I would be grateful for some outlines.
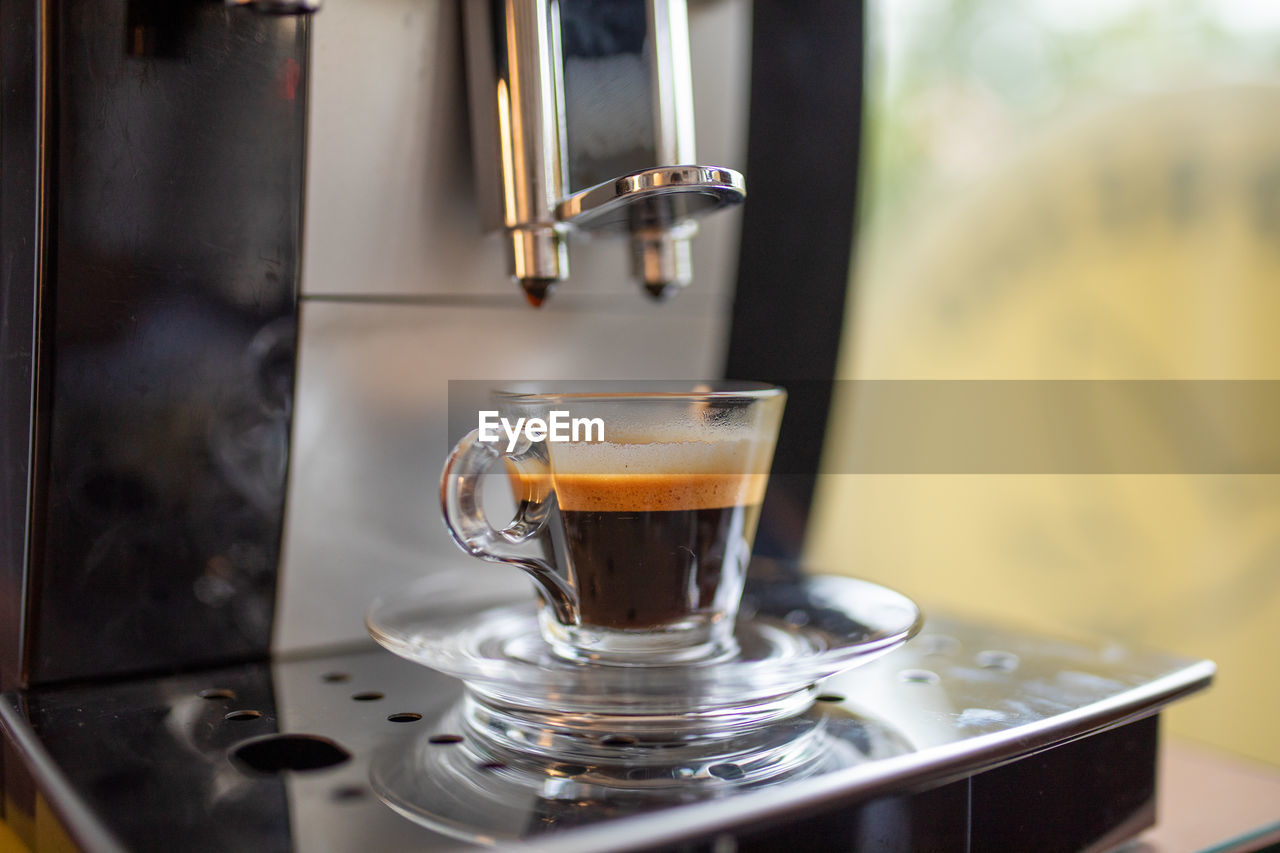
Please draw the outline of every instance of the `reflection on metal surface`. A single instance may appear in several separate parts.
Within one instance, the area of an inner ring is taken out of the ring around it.
[[[375,793],[397,812],[435,831],[473,842],[514,841],[702,801],[723,799],[742,792],[770,789],[789,780],[803,779],[836,769],[905,753],[911,748],[888,724],[832,710],[806,713],[707,750],[705,746],[660,741],[642,742],[622,736],[601,739],[592,758],[555,763],[521,750],[498,749],[468,726],[465,711],[456,708],[430,724],[469,733],[453,740],[424,737],[407,750],[402,743],[375,753],[369,774]]]
[[[566,199],[557,206],[557,214],[581,227],[602,230],[640,227],[671,228],[684,222],[704,209],[712,209],[739,201],[745,196],[745,180],[737,172],[722,167],[674,166],[643,170],[582,191]]]
[[[1083,848],[1105,836],[1116,843],[1149,823],[1150,773],[1154,759],[1154,725],[1133,722],[1209,682],[1213,666],[1111,645],[1068,642],[932,616],[924,634],[864,667],[826,681],[806,724],[843,744],[826,762],[755,791],[743,790],[730,760],[698,769],[711,798],[683,804],[675,795],[627,804],[627,796],[599,798],[590,762],[500,768],[492,756],[457,771],[524,794],[491,812],[493,834],[535,834],[549,821],[558,831],[532,846],[569,852],[671,845],[804,817],[809,827],[819,812],[855,821],[849,832],[889,831],[902,850],[945,831],[947,846],[961,846],[964,835],[1005,841],[1001,849],[1036,849],[1054,832],[1067,833]],[[86,815],[73,828],[75,837],[114,834],[125,846],[142,846],[158,832],[183,849],[208,849],[232,833],[239,848],[454,850],[458,841],[395,814],[371,790],[402,792],[398,809],[440,780],[422,761],[440,769],[478,755],[472,735],[448,710],[461,697],[461,683],[380,651],[239,667],[151,680],[7,695],[0,716],[11,740],[55,763],[67,784],[58,794]],[[348,762],[282,776],[247,773],[232,762],[227,750],[277,731],[328,738],[352,754]],[[1010,799],[1045,790],[1049,799],[1027,799],[1022,831],[1005,820]],[[452,788],[475,831],[477,802],[491,802],[460,783]],[[627,752],[644,747],[620,735],[603,742],[625,765]],[[990,667],[994,652],[1017,656],[1017,667]],[[227,712],[260,710],[257,719],[224,722]],[[1136,773],[1131,788],[1115,788],[1124,773]],[[930,671],[937,679],[902,678],[912,671]],[[356,702],[355,695],[382,695],[381,699]]]

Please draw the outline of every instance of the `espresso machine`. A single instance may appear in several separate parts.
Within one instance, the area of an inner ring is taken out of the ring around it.
[[[13,0],[0,7],[0,240],[3,244],[4,552],[0,583],[4,819],[32,849],[467,849],[479,843],[562,850],[915,849],[1110,849],[1152,824],[1159,709],[1211,680],[1213,665],[1105,644],[1070,643],[929,613],[875,661],[812,686],[803,709],[768,730],[780,743],[820,726],[835,758],[745,785],[741,765],[719,762],[694,786],[667,785],[653,798],[587,784],[585,766],[545,766],[537,790],[424,771],[463,739],[449,725],[460,682],[372,645],[362,617],[369,604],[426,575],[483,598],[517,585],[458,554],[435,516],[439,467],[455,437],[448,418],[452,380],[748,378],[786,384],[790,393],[752,568],[753,607],[802,629],[813,613],[800,551],[824,438],[855,228],[862,92],[863,4],[656,0],[373,0]]]

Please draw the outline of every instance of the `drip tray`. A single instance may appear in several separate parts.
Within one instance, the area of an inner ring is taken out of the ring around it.
[[[658,850],[850,849],[854,850],[1109,849],[1153,823],[1157,713],[1163,705],[1208,685],[1214,666],[1114,645],[1067,642],[931,615],[922,634],[879,659],[822,683],[812,710],[790,725],[800,737],[827,739],[815,758],[759,784],[742,784],[742,764],[710,764],[686,797],[682,785],[601,787],[597,768],[555,762],[544,768],[494,760],[467,742],[462,683],[377,649],[252,664],[168,677],[5,694],[3,698],[5,818],[36,849],[61,830],[86,849],[426,851],[512,845],[557,851]],[[48,805],[60,830],[34,819]],[[625,761],[628,742],[619,740],[605,745]],[[441,795],[457,799],[457,809],[440,811]]]

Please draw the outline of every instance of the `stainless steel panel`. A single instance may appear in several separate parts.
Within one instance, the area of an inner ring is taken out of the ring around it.
[[[277,649],[295,649],[364,637],[362,610],[375,597],[426,573],[448,567],[474,567],[478,576],[483,563],[460,553],[449,539],[439,518],[438,483],[440,468],[451,444],[446,430],[449,379],[592,379],[697,378],[717,375],[725,330],[724,312],[678,310],[648,303],[629,292],[624,310],[595,307],[590,300],[565,300],[540,311],[530,310],[517,295],[508,308],[303,302],[298,394],[284,556],[275,635]]]
[[[518,291],[508,275],[500,234],[483,234],[472,181],[458,4],[440,0],[331,0],[314,19],[303,290],[308,294],[511,294]],[[749,5],[739,0],[696,5],[689,13],[697,115],[700,160],[740,168],[745,158],[746,93],[749,77]],[[629,280],[630,266],[625,240],[602,239],[572,244],[573,277],[559,293],[616,293],[637,306],[644,299]],[[739,213],[731,212],[706,220],[694,247],[695,290],[724,293],[732,287]]]
[[[499,234],[483,235],[472,187],[459,9],[445,0],[332,0],[314,20],[305,246],[298,393],[282,584],[277,613],[276,646],[287,649],[363,636],[361,613],[371,597],[423,573],[462,560],[435,516],[436,478],[448,446],[444,431],[448,379],[487,378],[688,378],[720,374],[740,215],[736,211],[706,220],[694,247],[695,286],[670,305],[654,307],[629,281],[628,243],[605,238],[573,246],[574,277],[541,313],[530,311],[507,273]],[[750,5],[727,0],[698,6],[689,14],[701,156],[708,161],[734,165],[744,160]]]

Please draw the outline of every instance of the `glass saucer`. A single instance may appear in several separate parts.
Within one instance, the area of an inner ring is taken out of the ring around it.
[[[409,819],[455,838],[486,844],[509,842],[619,817],[756,790],[914,751],[910,741],[888,723],[855,715],[834,706],[815,707],[789,719],[761,727],[715,746],[617,742],[589,759],[559,760],[519,749],[504,748],[470,729],[468,699],[429,724],[432,731],[461,734],[423,736],[407,751],[402,744],[389,745],[373,755],[369,775],[371,787],[385,804]]]
[[[635,736],[678,728],[691,737],[701,730],[711,737],[724,730],[794,716],[808,706],[820,680],[880,656],[914,635],[923,623],[920,611],[908,597],[870,582],[839,576],[815,576],[748,582],[735,628],[739,651],[730,659],[704,663],[634,667],[567,660],[554,654],[539,634],[533,593],[518,595],[523,584],[479,584],[471,573],[442,573],[419,580],[401,592],[375,601],[366,614],[366,625],[375,640],[398,655],[464,681],[472,696],[510,716],[555,714],[557,726],[572,734],[583,729]]]

